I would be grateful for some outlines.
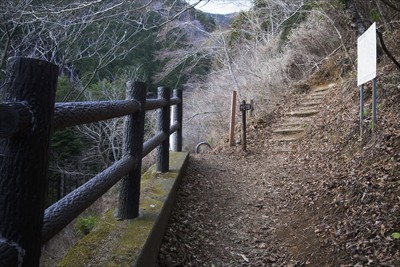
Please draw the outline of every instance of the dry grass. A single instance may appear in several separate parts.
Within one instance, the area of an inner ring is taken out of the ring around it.
[[[339,51],[343,51],[349,54],[344,45],[352,38],[346,34],[346,18],[334,13],[330,14],[319,10],[307,11],[307,19],[297,27],[293,29],[286,44],[282,45],[280,37],[272,34],[260,41],[251,40],[229,48],[230,60],[226,59],[224,64],[215,64],[219,67],[209,74],[206,81],[197,84],[193,91],[186,96],[185,119],[185,142],[188,150],[193,150],[196,144],[201,141],[206,141],[215,145],[227,139],[229,124],[231,96],[232,89],[238,91],[238,104],[243,100],[249,101],[253,99],[256,107],[255,114],[264,116],[274,109],[277,103],[281,102],[284,96],[292,92],[294,85],[308,79],[310,75],[321,70],[325,60]],[[326,76],[338,76],[338,70],[333,71]],[[224,55],[219,55],[220,62]],[[349,59],[349,66],[354,59]],[[237,121],[240,115],[237,111]]]

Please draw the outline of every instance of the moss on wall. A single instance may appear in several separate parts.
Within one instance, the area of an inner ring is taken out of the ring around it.
[[[164,173],[155,172],[155,166],[151,167],[142,177],[141,189],[140,212],[140,217],[133,220],[117,221],[114,217],[114,210],[111,210],[104,214],[94,229],[67,252],[66,256],[62,259],[58,266],[67,267],[72,266],[76,267],[85,266],[132,266],[142,252],[147,240],[153,231],[160,231],[157,229],[153,229],[157,222],[166,202],[183,172],[188,158],[188,153],[180,153],[170,153],[170,172]],[[162,220],[168,220],[168,218],[162,218]]]

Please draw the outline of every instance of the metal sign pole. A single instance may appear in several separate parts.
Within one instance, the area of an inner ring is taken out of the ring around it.
[[[373,101],[372,105],[373,113],[373,122],[372,129],[375,130],[377,119],[377,80],[375,77],[373,80]]]
[[[364,84],[362,84],[360,88],[360,136],[362,139],[363,130],[363,126],[364,110]]]

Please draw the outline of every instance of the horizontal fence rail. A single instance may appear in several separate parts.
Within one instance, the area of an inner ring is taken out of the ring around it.
[[[134,100],[122,100],[118,101],[110,101],[88,102],[57,103],[55,104],[54,123],[54,129],[59,130],[78,125],[96,122],[132,114],[140,110],[140,104]]]
[[[145,110],[149,111],[150,110],[154,110],[165,107],[167,105],[167,101],[163,99],[150,99],[146,101]]]
[[[28,131],[32,128],[33,118],[33,114],[32,110],[28,107],[28,102],[24,101],[25,102],[2,103],[0,106],[0,138],[8,138],[20,135]]]
[[[169,135],[172,140],[171,146],[174,151],[182,151],[182,90],[173,90],[172,98],[169,88],[159,87],[157,99],[146,99],[147,89],[145,84],[140,82],[127,83],[127,100],[88,102],[54,103],[58,71],[55,65],[39,60],[24,58],[16,58],[10,82],[6,86],[4,103],[0,103],[0,266],[39,266],[41,244],[49,240],[117,183],[121,181],[117,219],[132,219],[139,215],[140,184],[142,159],[157,147],[157,171],[164,172],[169,171]],[[124,137],[124,156],[119,160],[49,207],[45,209],[45,195],[48,176],[49,148],[52,132],[74,126],[105,120],[125,116]],[[143,143],[144,133],[145,111],[157,110],[157,134]]]
[[[134,169],[138,163],[130,156],[126,156],[115,163],[103,171],[75,190],[68,194],[60,200],[45,210],[44,217],[44,223],[42,233],[42,241],[45,242],[49,240],[67,225],[75,218],[104,194],[124,176]]]

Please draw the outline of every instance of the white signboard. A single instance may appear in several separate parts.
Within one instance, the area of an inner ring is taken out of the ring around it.
[[[375,78],[376,78],[377,53],[376,34],[376,23],[374,23],[363,35],[358,38],[357,49],[358,47],[358,75],[357,82],[358,86],[359,86]]]

